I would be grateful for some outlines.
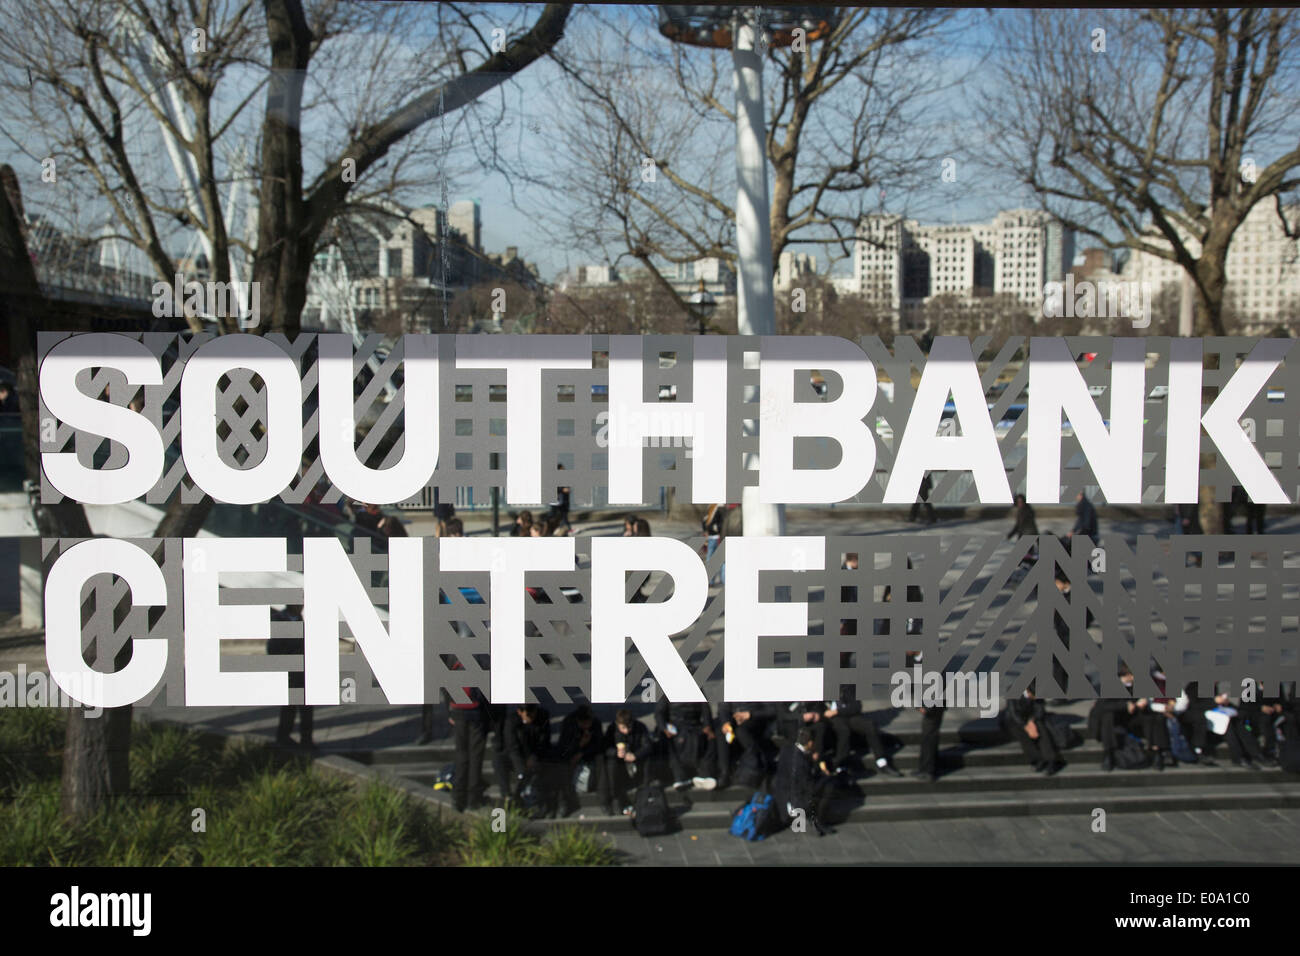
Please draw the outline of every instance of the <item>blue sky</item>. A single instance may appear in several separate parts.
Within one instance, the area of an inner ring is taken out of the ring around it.
[[[458,115],[431,124],[420,133],[435,142],[448,135],[456,149],[449,165],[448,199],[477,198],[481,203],[485,247],[495,253],[513,245],[549,280],[568,265],[603,261],[600,252],[561,241],[545,227],[546,214],[579,209],[580,204],[553,181],[553,159],[547,137],[566,108],[561,71],[545,58],[486,96],[482,104],[484,115],[502,114],[496,132],[506,162],[525,169],[531,178],[507,177],[482,166],[473,155],[484,144],[465,141],[470,134]],[[869,197],[869,206],[933,221],[971,222],[990,218],[999,209],[1036,204],[1034,197],[1003,172],[980,166],[990,158],[986,132],[975,124],[971,105],[1002,81],[996,71],[978,65],[987,52],[1015,55],[1028,49],[1026,16],[1022,11],[969,9],[956,12],[958,31],[932,53],[924,68],[952,88],[932,98],[932,109],[909,128],[933,134],[937,148],[957,161],[957,182],[942,182],[937,164],[923,188],[887,191],[882,205],[877,195]],[[411,25],[384,63],[408,65],[417,58],[436,26],[424,7],[405,7]],[[308,181],[341,144],[340,131],[313,120],[304,135]],[[41,187],[38,165],[7,142],[0,141],[0,159],[15,162],[33,207],[55,191]],[[349,83],[361,87],[368,73],[364,57],[336,59],[339,111],[345,115],[350,102]],[[617,29],[646,29],[645,46],[668,55],[671,44],[628,7],[604,8]],[[538,8],[506,4],[485,8],[483,23],[509,23],[517,31],[531,22]],[[577,50],[594,41],[589,13],[580,7],[573,15],[560,49]],[[174,186],[174,175],[161,150],[154,150],[144,172]],[[401,197],[412,205],[441,204],[440,184],[435,175],[433,184]],[[1124,38],[1114,31],[1108,37],[1107,57],[1125,57]],[[377,104],[386,109],[415,90],[401,87]],[[1091,13],[1079,17],[1081,48],[1086,46]],[[731,131],[723,128],[717,145],[730,157]],[[13,130],[25,144],[38,138],[40,130]],[[724,52],[717,54],[720,69],[729,77],[730,57]],[[689,56],[706,62],[711,53],[691,48]],[[262,102],[258,99],[253,109],[253,136]],[[817,255],[824,271],[824,249],[803,247]],[[1108,12],[1096,11],[1099,23]]]
[[[516,244],[524,257],[537,263],[543,277],[549,279],[566,266],[598,260],[598,256],[584,255],[582,250],[560,248],[536,227],[533,214],[539,203],[566,203],[569,198],[531,184],[517,185],[512,203],[509,180],[498,173],[458,176],[457,197],[481,199],[485,247],[495,252]],[[513,138],[521,157],[543,149],[542,140],[528,126],[545,122],[549,111],[554,109],[562,74],[552,62],[537,62],[505,86],[502,94],[514,117],[526,117],[516,125]],[[936,168],[936,189],[944,190],[923,202],[925,219],[964,222],[989,218],[998,210],[1015,204],[1013,185],[959,174],[956,184],[940,184]],[[992,18],[981,9],[959,13],[966,28],[958,40],[944,44],[933,65],[941,77],[966,75],[998,35]],[[965,170],[976,130],[949,128],[953,146],[949,152]],[[947,93],[947,107],[960,115],[962,99],[972,92],[973,79]],[[917,197],[886,193],[884,204],[886,211],[909,211]],[[567,32],[563,44],[583,43],[581,21]],[[818,246],[794,246],[818,255]],[[708,58],[709,52],[692,50],[692,56]],[[999,12],[1004,27],[1012,14]],[[722,55],[722,65],[729,70],[729,57]],[[1028,203],[1033,198],[1022,194],[1019,202]],[[773,79],[769,68],[765,91]],[[841,263],[836,272],[847,271],[847,264]],[[666,49],[670,41],[661,39]]]

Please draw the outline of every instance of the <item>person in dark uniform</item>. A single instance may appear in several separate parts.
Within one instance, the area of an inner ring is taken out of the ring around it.
[[[711,560],[713,555],[721,543],[724,533],[727,515],[726,508],[721,505],[714,504],[709,507],[701,523],[703,531],[706,537],[706,550],[705,559],[706,563]],[[717,578],[720,583],[725,583],[725,566],[719,570]],[[711,578],[710,584],[714,583]]]
[[[1020,745],[1029,763],[1035,771],[1051,776],[1067,766],[1047,728],[1047,713],[1044,703],[1036,697],[1031,685],[1020,698],[1008,699],[1003,716],[1004,725]]]
[[[1280,696],[1261,695],[1256,701],[1241,700],[1237,705],[1239,723],[1245,736],[1249,736],[1256,746],[1256,751],[1259,755],[1256,760],[1265,766],[1272,766],[1276,764],[1278,736],[1277,729],[1285,715],[1284,702]]]
[[[795,739],[799,731],[806,726],[811,727],[820,721],[824,703],[820,701],[801,701],[776,704],[776,731],[786,744]]]
[[[943,706],[923,706],[918,709],[922,719],[918,769],[911,776],[921,779],[926,779],[933,783],[939,777],[939,747],[941,727],[945,709]]]
[[[890,761],[875,722],[870,716],[864,713],[861,701],[846,693],[847,687],[842,687],[839,699],[822,702],[823,709],[821,719],[813,727],[821,729],[822,735],[829,731],[834,741],[834,766],[837,772],[844,772],[852,750],[852,743],[855,735],[865,740],[873,758],[877,772],[898,777],[903,776]],[[825,753],[824,746],[819,742],[818,751]]]
[[[1246,534],[1265,534],[1265,517],[1266,505],[1258,503],[1248,498],[1245,506],[1247,515]]]
[[[453,503],[447,502],[441,502],[439,490],[435,485],[433,495],[433,513],[437,523],[435,531],[437,537],[447,536],[447,526],[450,521],[455,518],[455,507]]]
[[[925,472],[923,476],[918,491],[918,495],[911,508],[908,521],[915,522],[922,507],[926,517],[926,524],[934,524],[937,520],[934,508],[929,500],[933,485],[929,472]]]
[[[1222,504],[1221,508],[1222,514],[1222,525],[1224,534],[1234,534],[1235,530],[1233,524],[1235,516],[1243,512],[1248,502],[1248,498],[1243,487],[1239,485],[1232,485],[1230,500]]]
[[[932,706],[922,706],[917,709],[921,717],[921,732],[919,744],[919,758],[918,767],[910,776],[934,782],[939,778],[939,748],[941,727],[945,709],[941,704]],[[921,662],[922,654],[918,651],[907,651],[906,666],[910,669]]]
[[[1076,519],[1071,531],[1066,538],[1071,539],[1076,535],[1085,536],[1095,544],[1098,542],[1099,530],[1097,513],[1095,507],[1082,491],[1077,494],[1075,511]]]
[[[631,711],[625,708],[618,711],[603,737],[604,765],[600,780],[601,796],[606,815],[631,815],[634,807],[628,791],[649,773],[650,761],[654,751],[654,738],[643,723],[634,719]]]
[[[1207,751],[1220,740],[1226,741],[1230,757],[1235,765],[1251,769],[1259,769],[1258,765],[1266,763],[1258,741],[1245,727],[1241,711],[1235,706],[1227,693],[1217,693],[1213,699],[1193,699],[1189,707],[1199,717],[1193,728],[1193,747],[1203,746]]]
[[[1148,749],[1153,751],[1155,769],[1162,771],[1171,760],[1169,737],[1163,714],[1151,710],[1151,700],[1145,698],[1133,700],[1120,699],[1098,699],[1088,715],[1088,731],[1102,744],[1103,756],[1101,767],[1105,772],[1114,769],[1114,753],[1124,735],[1131,734],[1144,740]],[[1133,675],[1127,667],[1121,667],[1118,674],[1125,687],[1131,690],[1134,683]]]
[[[482,776],[482,767],[486,749],[487,736],[490,725],[489,703],[478,687],[462,687],[468,702],[457,702],[445,688],[441,692],[444,703],[447,707],[455,745],[454,775],[452,792],[454,805],[457,810],[475,809],[483,805],[483,794],[486,788]],[[452,669],[464,669],[458,660]]]
[[[421,731],[415,742],[416,747],[430,744],[434,738],[434,705],[430,703],[421,705]],[[464,537],[464,531],[461,519],[453,517],[448,519],[441,532],[442,537]],[[472,605],[482,605],[486,602],[476,588],[470,587],[460,587],[458,592]],[[469,633],[454,621],[453,626],[460,637],[469,637]],[[450,600],[444,594],[439,593],[439,604],[451,604]],[[457,661],[457,667],[461,666]]]
[[[1175,505],[1174,534],[1195,535],[1203,535],[1203,530],[1199,515],[1198,505],[1194,503],[1181,503]],[[1202,566],[1202,559],[1200,555],[1195,553],[1188,553],[1187,558],[1187,564],[1198,567]]]
[[[511,777],[511,787],[509,796],[518,797],[522,787],[528,779],[533,778],[545,791],[549,782],[546,772],[546,761],[551,757],[550,732],[550,715],[545,709],[534,703],[517,705],[507,716],[504,727],[506,764]]]
[[[666,742],[670,769],[675,789],[686,789],[692,786],[705,790],[713,790],[717,785],[716,733],[714,729],[711,708],[707,702],[684,702],[672,703],[661,696],[655,707],[656,730]]]
[[[572,534],[573,530],[569,517],[571,498],[571,490],[569,486],[559,486],[556,491],[557,497],[555,502],[551,504],[546,517],[550,521],[554,531],[558,531],[560,525],[564,526],[566,534]],[[558,470],[564,470],[564,465],[557,465]]]
[[[765,753],[770,746],[769,740],[776,716],[775,706],[768,703],[750,702],[722,703],[719,708],[715,741],[719,774],[718,786],[723,789],[730,784],[732,766],[738,760],[744,760],[749,753]],[[762,766],[763,757],[759,757],[758,762]]]
[[[1018,539],[1026,535],[1037,536],[1039,532],[1036,523],[1036,517],[1032,506],[1028,505],[1025,495],[1017,493],[1014,498],[1015,509],[1014,514],[1014,523],[1012,528],[1006,535],[1007,540],[1013,538]]]
[[[771,791],[777,811],[784,825],[789,826],[797,817],[800,810],[821,837],[831,832],[825,825],[826,815],[833,793],[833,776],[828,766],[815,749],[813,730],[806,727],[800,729],[796,737],[785,744],[779,756]]]
[[[600,721],[596,719],[589,704],[581,704],[572,712],[563,718],[556,748],[556,760],[564,777],[559,781],[564,797],[564,816],[568,816],[577,811],[580,805],[580,799],[575,786],[575,778],[584,763],[592,774],[598,774],[605,745]]]
[[[292,745],[291,733],[296,719],[300,725],[299,743],[304,748],[313,749],[313,710],[310,705],[296,705],[280,706],[276,742],[277,746],[288,747]],[[266,650],[267,655],[281,656],[303,655],[306,641],[301,637],[272,637],[267,641]],[[278,622],[302,622],[302,605],[289,605],[281,611],[271,610],[271,620]],[[302,670],[289,671],[289,689],[305,689],[305,676]]]

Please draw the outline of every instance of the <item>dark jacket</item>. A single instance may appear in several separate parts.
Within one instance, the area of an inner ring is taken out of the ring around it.
[[[1098,520],[1096,511],[1089,499],[1085,496],[1078,501],[1075,508],[1076,520],[1072,530],[1072,534],[1086,536],[1095,543],[1098,537]]]
[[[1046,710],[1044,702],[1038,698],[1030,699],[1023,696],[1008,700],[1005,712],[1005,721],[1017,728],[1022,728],[1031,720],[1041,727],[1046,716]]]
[[[1033,508],[1027,503],[1016,507],[1014,514],[1015,522],[1011,531],[1007,533],[1007,538],[1019,538],[1026,535],[1037,536],[1039,533]]]
[[[603,738],[604,753],[611,757],[617,757],[617,744],[623,743],[634,753],[638,761],[647,760],[652,755],[654,743],[653,736],[643,723],[635,719],[629,728],[630,733],[625,735],[620,732],[616,722],[611,722],[605,731]]]
[[[475,686],[462,688],[469,699],[469,703],[462,703],[454,701],[451,695],[445,688],[441,690],[442,701],[448,707],[450,718],[457,719],[464,718],[481,721],[486,724],[491,722],[490,704],[484,694]]]
[[[679,733],[701,729],[712,724],[712,713],[708,703],[670,703],[666,698],[660,698],[655,707],[656,730],[664,734],[669,723],[676,727]]]
[[[550,755],[550,720],[548,711],[539,708],[533,723],[525,724],[516,710],[512,708],[509,712],[505,724],[505,740],[507,753],[520,762],[526,762],[529,758],[544,759]]]
[[[588,741],[584,746],[581,742],[583,732],[578,723],[576,713],[571,713],[562,720],[556,751],[559,758],[565,760],[578,756],[584,761],[593,761],[600,756],[604,748],[604,737],[600,721],[593,717]]]
[[[750,715],[750,721],[769,721],[776,716],[776,704],[761,702],[732,702],[719,704],[718,719],[719,723],[734,723],[733,716],[738,711],[747,711]]]
[[[811,751],[804,753],[792,741],[784,745],[779,756],[771,790],[777,810],[783,819],[789,819],[788,807],[809,809],[815,805],[814,789],[822,772],[814,764]]]

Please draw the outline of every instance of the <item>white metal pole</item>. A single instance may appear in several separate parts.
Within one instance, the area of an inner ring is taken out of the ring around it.
[[[736,165],[737,181],[736,222],[739,273],[738,280],[738,332],[742,335],[775,335],[773,283],[762,75],[761,25],[756,7],[739,11],[734,32],[733,58],[737,124]],[[747,536],[776,536],[785,533],[784,506],[759,502],[758,487],[746,487],[742,495],[743,534]],[[746,456],[745,469],[758,469],[757,452]],[[745,399],[752,401],[757,390],[750,388]]]

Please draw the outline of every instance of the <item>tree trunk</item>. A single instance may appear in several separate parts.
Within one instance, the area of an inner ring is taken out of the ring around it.
[[[64,818],[74,822],[83,822],[91,817],[112,798],[129,793],[129,753],[131,738],[132,706],[105,709],[99,717],[88,717],[85,708],[72,707],[69,711],[63,761],[63,771],[61,787],[61,808]]]
[[[1197,266],[1197,287],[1199,311],[1194,327],[1201,336],[1222,336],[1226,334],[1222,314],[1226,280],[1221,257],[1202,255]],[[1224,534],[1222,506],[1215,501],[1215,489],[1207,485],[1201,485],[1198,494],[1198,514],[1203,532],[1208,535]],[[1217,466],[1217,453],[1205,452],[1200,455],[1200,466],[1203,472]],[[1218,370],[1217,355],[1206,354],[1202,366],[1209,371]],[[1203,388],[1202,407],[1216,398],[1215,389]]]
[[[252,278],[260,284],[262,306],[270,312],[270,328],[293,336],[299,331],[312,252],[307,226],[302,186],[301,106],[306,73],[311,54],[311,34],[299,0],[265,0],[268,38],[271,50],[271,68],[262,133],[257,247]]]
[[[92,535],[82,504],[68,499],[54,505],[39,502],[40,464],[36,332],[44,326],[51,311],[40,290],[25,241],[17,179],[8,165],[0,170],[5,189],[0,190],[0,273],[6,276],[0,307],[7,323],[23,428],[24,463],[35,524],[42,538],[84,538]],[[132,715],[129,707],[106,710],[99,718],[87,718],[85,709],[73,707],[69,712],[63,762],[62,809],[68,818],[79,822],[88,818],[113,794],[126,793],[129,788],[128,756]],[[118,658],[123,667],[130,654],[129,641]]]

